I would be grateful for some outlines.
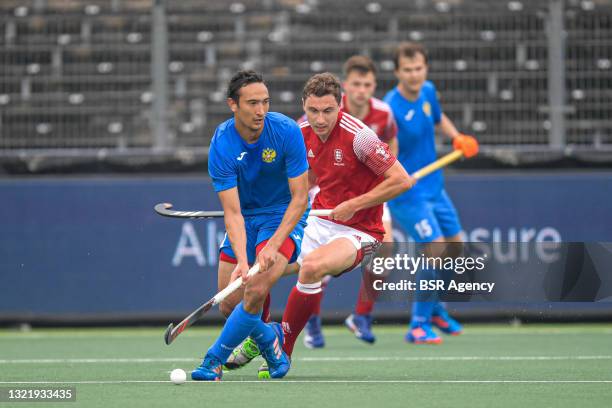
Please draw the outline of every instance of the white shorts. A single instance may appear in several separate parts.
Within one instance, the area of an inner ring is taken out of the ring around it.
[[[307,225],[305,229],[300,254],[297,260],[298,264],[302,264],[303,258],[316,249],[333,241],[340,238],[346,238],[353,244],[358,252],[355,264],[343,272],[347,272],[358,266],[361,262],[373,256],[380,245],[380,242],[370,235],[357,229],[317,217],[309,217]]]
[[[383,210],[382,219],[383,223],[387,222],[391,222],[392,220],[390,211],[388,207],[387,203],[386,201],[383,205]]]

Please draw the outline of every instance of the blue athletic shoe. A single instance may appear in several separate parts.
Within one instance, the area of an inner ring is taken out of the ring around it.
[[[433,330],[430,324],[426,323],[427,324],[421,324],[417,326],[411,327],[405,337],[405,340],[411,343],[418,344],[438,344],[442,343],[442,338],[437,335]]]
[[[207,353],[201,365],[191,372],[191,376],[193,380],[200,381],[220,381],[222,377],[222,366],[223,364],[217,357]]]
[[[376,339],[374,335],[371,330],[372,319],[371,315],[367,315],[351,314],[345,320],[345,324],[350,331],[354,333],[355,337],[365,342],[370,344],[374,343]]]
[[[282,378],[287,374],[290,368],[290,360],[288,356],[282,348],[282,346],[284,339],[284,335],[280,324],[276,322],[268,323],[276,332],[276,338],[266,345],[260,347],[261,355],[266,360],[268,367],[270,378]]]
[[[305,327],[305,335],[303,341],[305,346],[310,349],[319,348],[323,348],[325,345],[325,340],[322,331],[321,318],[317,315],[312,315],[308,321]]]
[[[444,333],[455,336],[461,334],[463,329],[461,324],[450,316],[445,308],[440,304],[436,304],[434,308],[433,314],[431,320],[432,324]]]

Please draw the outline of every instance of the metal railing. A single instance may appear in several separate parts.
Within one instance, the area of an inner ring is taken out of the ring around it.
[[[108,155],[139,151],[144,155],[183,149],[204,151],[217,123],[230,116],[223,97],[226,80],[238,68],[254,68],[263,72],[271,89],[273,109],[295,117],[301,115],[299,96],[303,82],[313,73],[329,69],[338,74],[344,59],[355,53],[365,53],[373,57],[380,67],[378,97],[395,85],[391,55],[398,40],[420,40],[430,49],[430,77],[437,85],[445,111],[464,132],[476,134],[485,149],[537,150],[542,153],[572,149],[609,150],[612,145],[612,1],[562,0],[510,1],[414,1],[408,5],[399,0],[335,2],[260,0],[226,2],[221,0],[168,2],[160,0],[3,1],[0,7],[0,143],[1,156],[56,153],[74,149],[85,153],[104,149]]]

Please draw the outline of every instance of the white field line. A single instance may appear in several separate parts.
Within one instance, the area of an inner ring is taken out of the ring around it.
[[[212,381],[189,381],[184,384],[239,384],[243,383],[274,384],[337,383],[383,384],[611,384],[612,380],[275,380],[271,381],[253,380],[243,380],[231,381],[220,382]],[[154,384],[163,383],[172,384],[172,382],[167,380],[121,380],[95,381],[0,381],[0,385],[12,385],[16,384],[27,385],[41,385],[90,384],[96,385],[101,384]]]
[[[399,361],[439,361],[443,362],[454,361],[546,361],[589,360],[612,360],[612,355],[585,355],[583,356],[426,356],[416,357],[382,356],[371,357],[365,356],[327,357],[296,357],[293,361],[304,362],[376,362]],[[183,357],[178,357],[174,358],[84,358],[62,359],[0,359],[0,364],[95,364],[148,363],[183,362],[194,363],[201,360],[197,358]]]
[[[160,330],[158,334],[149,332],[141,333],[103,333],[99,332],[91,333],[72,333],[68,334],[60,333],[40,333],[0,332],[0,341],[5,340],[15,340],[64,339],[87,338],[94,337],[98,339],[103,338],[127,339],[135,337],[163,337],[163,330]],[[546,335],[579,335],[583,336],[587,334],[605,335],[612,334],[612,328],[604,328],[595,330],[591,329],[585,330],[577,329],[573,330],[561,329],[539,329],[519,328],[515,329],[511,328],[495,330],[481,329],[477,328],[471,329],[467,328],[462,334],[462,336],[469,336],[473,335],[482,336],[516,335],[521,336]],[[207,333],[197,328],[189,333],[183,333],[180,337],[200,337],[204,335],[209,335],[213,336],[218,332],[212,333]],[[347,332],[343,330],[330,330],[325,333],[326,336],[346,336]],[[376,334],[390,334],[403,333],[403,330],[386,330],[383,328],[378,328]]]

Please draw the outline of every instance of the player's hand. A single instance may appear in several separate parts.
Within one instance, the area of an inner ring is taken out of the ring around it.
[[[350,201],[345,201],[341,203],[333,209],[329,217],[330,219],[345,222],[352,218],[357,210]]]
[[[453,148],[456,150],[461,150],[466,158],[470,158],[474,156],[478,153],[479,149],[479,145],[477,140],[472,136],[461,134],[453,139]]]
[[[238,263],[234,269],[230,277],[230,282],[232,282],[242,276],[243,284],[247,282],[248,278],[247,274],[249,270],[250,269],[248,264],[246,263]]]
[[[257,262],[259,263],[261,272],[264,272],[272,267],[277,260],[279,254],[278,250],[269,245],[269,243],[264,246],[264,247],[259,253],[257,257]]]

